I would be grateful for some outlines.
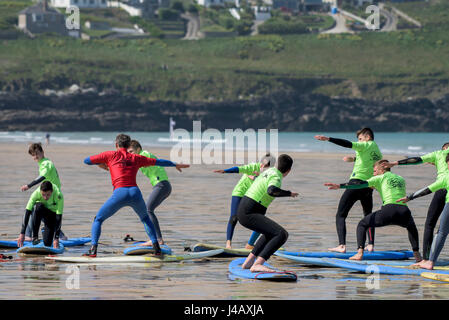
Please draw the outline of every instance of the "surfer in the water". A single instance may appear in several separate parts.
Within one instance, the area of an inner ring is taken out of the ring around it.
[[[406,195],[406,185],[405,181],[401,176],[391,173],[390,170],[382,165],[388,163],[388,160],[381,160],[374,163],[373,176],[366,181],[361,181],[357,183],[347,183],[341,184],[327,183],[323,184],[332,190],[340,189],[355,190],[365,188],[373,188],[377,190],[381,197],[383,204],[380,210],[366,215],[359,223],[357,227],[357,236],[358,250],[357,254],[349,258],[352,260],[362,260],[363,256],[366,239],[366,233],[369,228],[374,228],[392,225],[397,225],[407,229],[414,256],[417,262],[421,261],[421,257],[419,253],[418,232],[414,220],[408,207],[405,204],[396,202]]]
[[[242,166],[237,166],[223,170],[214,170],[215,173],[239,173],[243,175],[232,191],[231,206],[231,211],[227,226],[227,235],[226,248],[231,249],[232,247],[232,240],[236,224],[237,224],[237,216],[236,216],[238,207],[241,200],[257,176],[266,169],[275,165],[276,159],[268,152],[261,160],[260,162],[247,164]],[[247,249],[252,249],[256,240],[259,236],[259,233],[253,232],[248,242],[245,247]]]
[[[38,244],[39,229],[42,219],[45,226],[43,233],[43,242],[45,246],[51,246],[53,242],[53,248],[59,248],[59,242],[62,219],[64,204],[64,199],[62,194],[57,186],[49,181],[44,181],[40,186],[40,188],[35,190],[32,194],[27,204],[21,230],[17,243],[18,247],[22,247],[25,240],[25,230],[28,224],[32,212],[34,211],[32,223],[32,238],[33,244]]]
[[[39,176],[34,180],[28,184],[22,186],[20,191],[26,191],[34,186],[39,184],[44,181],[49,181],[57,186],[61,191],[61,184],[58,172],[52,161],[50,159],[46,158],[41,143],[33,143],[29,145],[28,152],[32,157],[39,165]],[[25,232],[25,240],[29,242],[32,238],[32,226],[34,217],[32,214]],[[61,239],[66,240],[67,238],[61,230]]]
[[[414,265],[426,269],[433,270],[434,265],[437,261],[438,257],[441,252],[447,237],[449,233],[449,193],[447,193],[445,200],[445,205],[442,211],[438,233],[436,235],[434,240],[430,251],[429,258],[422,261]],[[444,173],[446,174],[439,175],[434,183],[425,188],[420,189],[416,192],[398,200],[405,203],[416,198],[424,196],[442,189],[449,190],[449,173]],[[447,168],[449,166],[449,154],[447,154],[445,160]]]
[[[150,195],[146,204],[148,214],[155,228],[157,239],[160,245],[164,244],[163,239],[158,220],[154,212],[157,207],[171,194],[172,188],[167,175],[166,171],[163,167],[154,165],[154,166],[143,167],[139,169],[144,175],[148,177],[153,187],[153,191]],[[158,159],[155,155],[145,150],[142,150],[141,144],[136,140],[132,140],[128,149],[128,153],[136,154],[150,158]],[[143,246],[151,245],[150,241],[140,244]]]
[[[435,226],[443,210],[447,193],[447,189],[441,189],[436,191],[429,206],[425,223],[423,239],[423,259],[428,260],[433,240]],[[403,165],[416,165],[424,163],[429,163],[435,165],[437,172],[437,177],[441,177],[449,173],[448,166],[446,162],[446,157],[449,153],[449,142],[443,145],[441,149],[424,155],[419,157],[413,157],[404,159],[386,164],[383,165],[390,168],[396,165],[402,166]]]
[[[276,272],[273,270],[263,265],[271,256],[275,252],[285,243],[288,237],[287,231],[280,225],[265,216],[268,207],[274,199],[274,197],[297,197],[298,193],[293,192],[280,189],[282,183],[282,179],[288,175],[291,170],[293,162],[292,158],[286,154],[282,154],[278,158],[276,167],[271,168],[261,173],[247,191],[242,199],[238,208],[237,215],[238,221],[245,227],[261,234],[252,251],[246,259],[242,266],[243,269],[250,269],[251,272]]]
[[[347,162],[355,162],[349,182],[349,184],[354,184],[363,183],[373,176],[373,164],[377,161],[382,159],[382,155],[374,139],[374,132],[369,128],[364,128],[356,132],[358,141],[356,142],[318,135],[314,138],[321,141],[328,141],[343,147],[355,149],[356,153],[355,157],[346,156],[342,159]],[[340,199],[336,216],[336,225],[339,242],[339,246],[329,249],[330,251],[346,253],[346,226],[345,221],[350,210],[357,201],[360,201],[363,209],[363,212],[365,216],[371,213],[373,207],[372,188],[364,188],[362,189],[346,189]],[[368,251],[374,251],[374,228],[369,228],[368,233],[369,243],[367,247]]]
[[[190,165],[182,164],[177,164],[167,160],[149,158],[136,154],[132,154],[127,151],[130,146],[131,139],[128,135],[120,134],[115,139],[116,151],[108,151],[85,159],[84,163],[90,165],[98,164],[110,172],[114,190],[112,195],[100,209],[97,214],[92,225],[92,246],[84,256],[96,257],[97,251],[98,241],[100,237],[102,223],[122,208],[126,206],[132,207],[141,220],[152,243],[156,255],[161,255],[161,250],[156,235],[155,228],[148,215],[145,202],[139,189],[136,182],[136,176],[138,171],[141,167],[152,166],[174,166],[180,173],[182,168],[188,168]]]

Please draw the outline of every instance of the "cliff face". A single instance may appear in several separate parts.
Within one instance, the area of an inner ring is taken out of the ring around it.
[[[388,103],[345,98],[331,98],[326,96],[295,93],[278,94],[249,101],[240,101],[200,103],[188,102],[184,103],[159,101],[142,103],[135,97],[125,96],[114,90],[99,93],[94,90],[83,90],[77,89],[69,93],[59,94],[52,92],[41,95],[30,91],[0,92],[0,130],[7,131],[168,131],[168,119],[171,115],[176,121],[176,127],[192,130],[192,121],[201,119],[203,128],[213,128],[221,130],[231,128],[278,129],[282,131],[353,131],[367,125],[377,131],[443,132],[449,130],[449,94],[436,100],[420,99]]]

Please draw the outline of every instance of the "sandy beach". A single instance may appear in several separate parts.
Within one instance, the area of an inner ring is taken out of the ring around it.
[[[341,270],[300,267],[275,257],[270,261],[274,265],[297,272],[301,281],[293,284],[270,284],[254,282],[237,283],[228,279],[227,272],[229,259],[210,259],[201,261],[158,265],[80,267],[81,279],[80,289],[72,290],[66,288],[66,264],[49,263],[40,258],[30,258],[1,264],[2,272],[10,278],[0,289],[0,299],[64,298],[69,299],[233,299],[237,297],[243,299],[372,299],[377,297],[402,299],[449,298],[449,289],[443,286],[434,291],[431,283],[416,277],[408,281],[390,280],[385,276],[378,291],[365,289],[365,275],[347,273]],[[285,247],[292,251],[324,251],[336,245],[335,213],[342,190],[332,191],[322,185],[326,182],[342,183],[347,181],[352,170],[352,164],[341,161],[345,154],[313,153],[290,153],[294,160],[293,172],[283,180],[283,188],[300,193],[298,198],[276,199],[269,208],[267,215],[285,227],[290,235]],[[195,165],[181,173],[172,168],[166,169],[173,188],[172,194],[156,211],[165,240],[179,254],[185,247],[200,241],[224,246],[226,238],[226,226],[229,216],[231,193],[240,176],[232,174],[215,174],[211,170],[227,168],[233,165]],[[44,147],[46,157],[52,160],[59,172],[65,201],[63,229],[68,236],[77,237],[89,235],[92,221],[98,209],[111,194],[112,188],[109,173],[98,168],[83,164],[83,158],[114,148],[91,145],[55,145]],[[31,192],[20,192],[20,187],[38,176],[38,166],[27,153],[27,143],[2,143],[0,158],[2,177],[0,192],[2,199],[0,233],[2,239],[14,239],[18,235],[26,203]],[[124,208],[103,224],[98,255],[121,253],[125,245],[122,239],[128,233],[138,240],[146,240],[143,226],[131,208]],[[406,179],[408,193],[429,185],[436,177],[435,168],[429,165],[395,168],[392,170]],[[394,249],[410,249],[406,229],[394,226],[376,229],[376,246],[377,250]],[[426,212],[432,195],[413,201],[409,205],[418,227],[421,247]],[[358,202],[351,211],[347,220],[347,242],[349,250],[356,250],[355,228],[362,216],[361,206]],[[243,247],[251,232],[238,224],[233,242],[236,247]],[[138,184],[146,200],[151,190],[151,185],[146,177],[138,173]],[[169,159],[170,149],[150,149],[159,158]],[[70,248],[64,255],[82,255],[86,248]],[[374,192],[374,210],[380,208],[381,202],[378,192]],[[402,157],[383,155],[391,161]],[[441,259],[447,258],[447,247],[442,252]]]

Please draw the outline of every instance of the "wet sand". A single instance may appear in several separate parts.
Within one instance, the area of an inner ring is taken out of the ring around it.
[[[274,283],[259,281],[231,281],[228,276],[228,259],[209,259],[180,263],[80,266],[80,289],[67,289],[66,284],[70,264],[48,262],[40,257],[22,258],[12,253],[16,259],[0,264],[1,276],[0,299],[275,299],[449,299],[449,285],[413,276],[380,276],[380,288],[372,290],[366,288],[367,275],[326,268],[308,268],[274,257],[269,262],[275,266],[297,272],[300,280],[296,283]],[[294,159],[294,166],[291,174],[284,179],[282,187],[299,193],[300,197],[276,199],[268,209],[267,215],[288,229],[289,238],[284,247],[291,251],[324,251],[336,245],[335,212],[342,190],[332,191],[322,185],[326,182],[342,183],[347,181],[353,165],[342,161],[344,154],[289,153]],[[232,165],[193,165],[181,174],[172,168],[166,169],[173,187],[173,193],[156,211],[166,243],[177,253],[182,253],[184,248],[200,241],[224,246],[226,238],[226,226],[229,216],[231,193],[240,176],[231,174],[214,174],[211,170],[226,168]],[[104,146],[52,145],[45,147],[45,155],[55,163],[61,179],[65,202],[63,230],[70,237],[89,236],[92,221],[98,209],[112,193],[112,188],[109,173],[96,167],[83,165],[84,157],[112,149]],[[0,231],[1,239],[14,239],[18,235],[25,207],[31,192],[20,192],[20,187],[38,176],[38,166],[27,153],[27,144],[1,144],[0,164],[2,175],[0,190],[2,202]],[[137,240],[146,240],[147,236],[136,214],[129,208],[124,208],[103,224],[98,255],[120,254],[126,245],[122,240],[129,233]],[[434,167],[429,165],[395,168],[392,171],[406,178],[408,194],[432,183],[436,175]],[[376,250],[410,249],[406,229],[391,226],[376,229]],[[412,201],[409,205],[418,227],[421,245],[425,218],[432,195]],[[351,211],[347,220],[347,242],[349,251],[356,248],[356,226],[362,216],[361,206],[358,202]],[[243,247],[251,232],[238,224],[233,241],[234,247]],[[151,185],[146,177],[138,173],[138,183],[146,199],[151,191]],[[64,254],[68,256],[80,256],[89,246],[79,248],[69,248]],[[169,158],[170,149],[150,149],[160,158]],[[374,191],[374,209],[380,208],[381,202],[378,193]],[[448,257],[446,246],[441,255],[442,260]],[[401,156],[384,156],[391,160],[398,160]],[[14,250],[1,250],[4,254]]]

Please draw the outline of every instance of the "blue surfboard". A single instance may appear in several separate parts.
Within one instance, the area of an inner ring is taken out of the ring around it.
[[[412,251],[377,251],[371,252],[365,251],[363,259],[366,260],[402,260],[407,259],[414,256]],[[282,251],[283,254],[302,257],[313,258],[329,258],[348,259],[357,253],[356,251],[343,253],[331,252],[307,252],[305,251],[301,252],[286,251]]]
[[[280,271],[274,268],[267,263],[263,264],[268,267],[276,270],[277,272],[271,273],[273,272],[257,272],[253,273],[248,269],[242,269],[242,265],[247,258],[239,258],[232,261],[229,265],[229,272],[234,276],[239,278],[250,279],[264,280],[273,281],[297,281],[297,277],[295,273],[292,272]]]
[[[60,243],[66,247],[79,246],[83,245],[91,241],[91,237],[81,237],[77,238],[70,238],[67,240],[60,240]],[[17,241],[7,240],[0,240],[0,248],[18,248],[17,243]],[[25,241],[24,244],[25,245],[31,244],[31,241]]]
[[[65,249],[63,245],[60,242],[59,247],[60,248],[54,248],[49,246],[45,246],[42,241],[39,244],[35,245],[29,244],[17,249],[17,253],[28,254],[41,254],[45,255],[52,254],[59,254],[63,253]]]
[[[136,242],[131,246],[124,249],[124,254],[127,255],[138,255],[153,254],[155,249],[151,246],[139,246],[140,243],[145,243],[143,242]],[[161,252],[164,254],[170,255],[173,253],[172,252],[171,248],[164,244],[164,245],[159,246],[161,247]]]
[[[342,260],[330,258],[322,258],[326,263],[342,268],[349,270],[362,272],[365,273],[377,273],[381,274],[402,275],[419,275],[424,272],[429,272],[445,274],[449,274],[449,267],[445,270],[437,269],[430,271],[426,269],[422,269],[420,268],[416,269],[409,266],[392,266],[377,264],[362,264],[353,262],[349,260]],[[444,266],[439,268],[445,268]]]

